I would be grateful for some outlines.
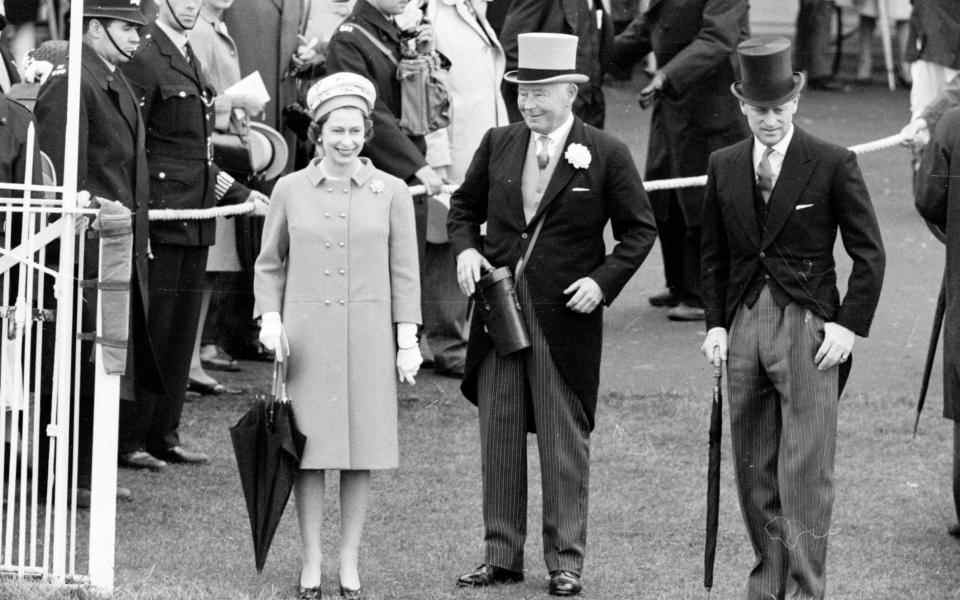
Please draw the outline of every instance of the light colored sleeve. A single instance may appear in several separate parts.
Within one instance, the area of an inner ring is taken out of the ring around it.
[[[389,237],[389,255],[391,290],[391,305],[393,322],[422,323],[420,293],[420,272],[413,202],[407,187],[401,180],[394,179],[390,210]]]
[[[288,178],[281,178],[275,186],[261,236],[261,249],[254,266],[254,280],[253,285],[255,298],[254,317],[270,312],[282,312],[287,270],[287,260],[289,249],[289,233],[285,204],[291,193]]]

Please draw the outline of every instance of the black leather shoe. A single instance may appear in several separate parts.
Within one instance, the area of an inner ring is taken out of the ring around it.
[[[311,587],[307,588],[300,586],[302,587],[298,587],[298,593],[297,600],[320,600],[322,597],[322,593],[321,586]]]
[[[362,588],[358,588],[354,589],[347,588],[341,585],[339,589],[340,596],[349,600],[362,600],[363,598]]]
[[[672,321],[701,321],[705,319],[705,311],[703,308],[694,306],[684,303],[680,303],[672,308],[667,312],[668,319]]]
[[[948,528],[948,534],[954,537],[956,537],[960,538],[960,524],[956,524]]]
[[[650,304],[655,307],[673,307],[680,303],[680,299],[671,289],[665,289],[664,291],[650,296],[648,300]]]
[[[559,570],[551,572],[548,590],[550,595],[559,596],[574,596],[580,594],[582,587],[579,575],[569,571]]]
[[[91,491],[87,488],[78,488],[76,494],[76,501],[78,508],[82,508],[86,509],[90,507],[91,499]],[[128,488],[120,487],[116,487],[116,500],[119,502],[128,502],[132,501],[132,493]]]
[[[167,462],[181,464],[204,464],[209,462],[209,457],[205,454],[198,452],[188,450],[180,446],[173,446],[158,454]]]
[[[523,573],[487,564],[482,564],[473,571],[459,577],[457,583],[457,587],[484,587],[496,584],[506,584],[517,583],[523,581],[524,577]]]
[[[167,466],[166,462],[157,458],[142,449],[128,453],[120,454],[118,460],[118,464],[122,467],[134,469],[148,469],[154,471],[159,471],[163,469]]]

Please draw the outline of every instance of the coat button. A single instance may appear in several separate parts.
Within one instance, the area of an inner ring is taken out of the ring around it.
[[[764,277],[765,280],[769,280],[770,279],[770,275],[769,274],[765,274]]]
[[[157,174],[158,179],[165,179],[166,175],[165,172],[162,171]]]
[[[333,188],[328,186],[327,191],[331,193],[333,192]]]
[[[345,243],[343,242],[339,242],[338,246],[342,248],[345,247]]]
[[[342,212],[339,214],[340,218],[346,219],[345,218],[347,217],[346,213]]]
[[[186,96],[186,95],[185,91],[180,91],[178,95],[180,96],[178,97],[185,98]]]
[[[345,269],[339,269],[339,274],[341,275],[345,275],[346,272]]]
[[[341,299],[337,302],[341,305],[345,305],[345,301]]]
[[[521,238],[525,240],[526,239],[528,238],[528,234],[524,232],[524,233],[521,234]]]
[[[324,304],[328,306],[331,305],[331,301],[330,300],[326,300],[325,299]]]
[[[343,193],[349,193],[349,188],[343,188]]]
[[[759,256],[762,260],[766,256],[764,251],[762,251],[759,254]]]
[[[325,212],[324,215],[325,218],[330,218],[331,216],[332,215],[328,212]]]
[[[324,244],[326,248],[331,248],[332,246],[332,244],[328,242]]]
[[[325,269],[324,274],[328,276],[331,275],[331,271],[330,270],[326,270]]]

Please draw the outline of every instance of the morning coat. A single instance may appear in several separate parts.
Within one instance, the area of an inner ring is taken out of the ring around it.
[[[544,219],[542,230],[523,273],[540,324],[558,370],[583,403],[592,430],[597,397],[602,343],[603,307],[588,314],[575,313],[564,306],[569,299],[562,291],[579,278],[589,276],[597,282],[609,306],[649,253],[656,236],[655,222],[643,185],[629,151],[622,142],[576,118],[534,217],[526,224],[523,209],[521,178],[531,132],[524,122],[489,130],[483,139],[460,187],[452,196],[447,229],[456,255],[469,248],[478,249],[494,267],[516,267],[539,220]],[[465,377],[461,389],[466,397],[476,404],[478,367],[493,347],[480,319],[473,319],[467,353]],[[577,168],[565,157],[567,149],[577,144],[589,151],[589,166]],[[607,255],[602,232],[609,221],[617,243]],[[487,222],[486,237],[481,237],[480,224]]]
[[[289,343],[288,389],[298,427],[307,437],[300,468],[381,469],[398,467],[395,322],[421,323],[418,257],[413,207],[406,184],[373,166],[367,158],[350,181],[328,178],[317,158],[305,168],[280,178],[273,191],[253,280],[257,314],[279,311]]]
[[[960,147],[960,107],[946,112],[934,132],[930,143],[924,151],[922,163],[918,175],[916,206],[921,215],[947,232],[946,245],[946,270],[945,274],[946,304],[943,339],[944,349],[943,381],[944,395],[944,417],[960,422],[960,263],[960,237],[956,233],[960,224]]]

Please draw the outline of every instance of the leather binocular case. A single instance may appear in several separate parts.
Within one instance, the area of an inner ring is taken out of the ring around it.
[[[517,295],[513,276],[509,267],[499,267],[483,275],[478,283],[475,298],[476,309],[485,326],[485,330],[492,339],[497,354],[502,357],[530,347],[531,343]]]

